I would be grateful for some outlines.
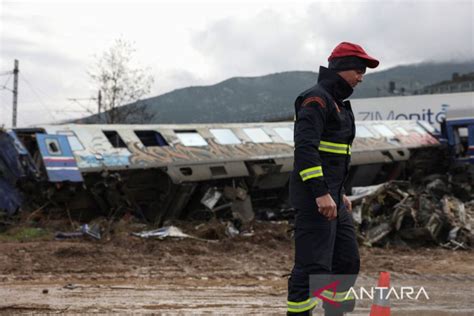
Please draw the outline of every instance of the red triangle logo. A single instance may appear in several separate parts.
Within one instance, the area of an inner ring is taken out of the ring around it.
[[[321,299],[323,301],[335,306],[335,307],[339,307],[340,305],[341,304],[333,300],[322,295],[322,292],[331,289],[333,294],[331,298],[334,298],[337,292],[337,286],[339,285],[340,281],[341,280],[337,280],[313,292],[314,297]]]

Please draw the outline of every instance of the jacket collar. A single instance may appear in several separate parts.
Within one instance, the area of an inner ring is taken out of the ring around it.
[[[322,86],[326,90],[337,100],[341,101],[347,99],[353,92],[353,88],[340,76],[336,72],[325,67],[321,66],[320,69],[318,79],[318,84]]]

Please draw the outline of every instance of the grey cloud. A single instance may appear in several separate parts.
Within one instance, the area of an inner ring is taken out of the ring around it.
[[[12,15],[7,12],[1,15],[2,23],[9,26],[17,25],[23,27],[27,26],[31,30],[38,34],[42,34],[46,35],[51,34],[52,30],[50,26],[47,25],[47,20],[44,19],[37,16],[32,16],[24,15],[26,16]]]
[[[27,9],[32,6],[42,7],[45,4],[32,2],[30,3],[15,3],[11,2],[3,4],[3,10],[0,10],[0,17],[6,33],[6,29],[15,27],[25,29],[27,29],[37,35],[43,35],[50,36],[59,30],[50,24],[50,19],[47,17],[32,13]]]
[[[200,85],[204,85],[212,83],[187,70],[174,68],[174,69],[163,70],[152,73],[155,79],[155,83],[151,90],[150,94],[146,97],[150,96],[154,96],[172,91],[178,89],[191,86]]]
[[[34,43],[35,42],[31,41],[25,39],[9,37],[2,34],[0,38],[0,52],[3,54],[7,54],[17,50],[18,49],[22,50],[26,50],[30,48]]]
[[[169,80],[171,85],[175,87],[179,87],[191,85],[201,84],[202,80],[203,81],[200,77],[193,73],[189,71],[181,69],[172,69],[174,70],[169,70],[162,74],[157,76],[158,77],[164,77],[168,79],[166,80]]]
[[[78,63],[79,60],[68,56],[49,48],[45,48],[45,46],[33,41],[22,39],[14,38],[6,36],[2,36],[1,41],[1,45],[2,47],[0,51],[2,59],[12,59],[34,60],[36,64],[46,67],[53,65],[57,68],[61,68],[65,66],[70,66]]]
[[[424,1],[414,2],[404,1],[342,2],[335,4],[309,4],[306,15],[292,18],[270,11],[261,12],[253,18],[243,19],[225,19],[212,24],[204,31],[197,33],[193,39],[193,46],[214,64],[218,73],[226,73],[232,75],[255,75],[288,70],[315,70],[319,64],[324,64],[332,48],[341,41],[349,41],[360,43],[367,51],[380,59],[382,67],[393,66],[398,64],[432,60],[437,61],[472,59],[474,55],[473,40],[473,1]]]
[[[303,45],[311,35],[306,32],[306,21],[285,21],[284,17],[274,11],[266,10],[252,18],[239,20],[235,19],[229,19],[218,21],[207,29],[196,34],[193,40],[193,46],[201,53],[212,61],[218,69],[227,73],[242,74],[259,74],[266,72],[273,72],[277,69],[298,69],[312,60],[312,52]]]
[[[413,62],[427,60],[439,60],[437,61],[471,59],[474,54],[473,43],[473,34],[474,30],[472,22],[473,14],[473,1],[422,1],[414,3],[406,1],[390,2],[365,2],[350,5],[355,13],[338,22],[323,16],[321,26],[328,39],[345,40],[350,40],[361,43],[383,60],[390,64],[396,64],[402,62]],[[315,26],[320,24],[316,22]]]

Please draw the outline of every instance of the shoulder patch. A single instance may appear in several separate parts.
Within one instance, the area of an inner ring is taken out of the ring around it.
[[[303,107],[310,103],[314,102],[318,103],[321,107],[325,108],[326,106],[326,102],[320,97],[310,97],[306,99],[305,99],[303,103],[302,102],[302,107]]]

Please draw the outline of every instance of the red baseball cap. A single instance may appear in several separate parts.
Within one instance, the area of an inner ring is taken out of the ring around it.
[[[368,55],[362,47],[356,44],[348,42],[342,42],[336,46],[328,58],[328,62],[336,58],[354,56],[364,59],[366,62],[367,67],[372,68],[376,68],[379,64],[378,60]]]

